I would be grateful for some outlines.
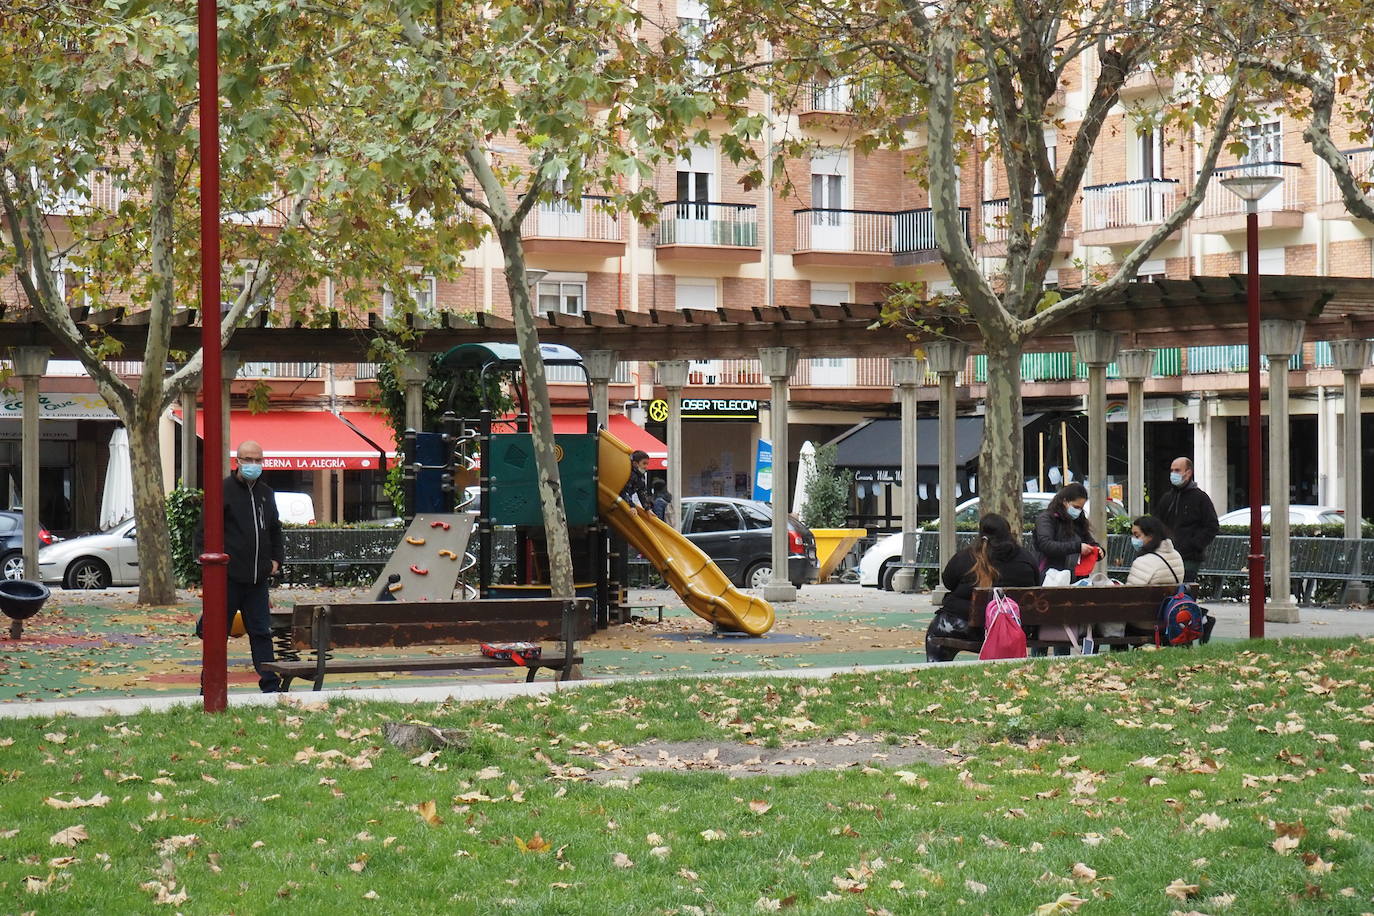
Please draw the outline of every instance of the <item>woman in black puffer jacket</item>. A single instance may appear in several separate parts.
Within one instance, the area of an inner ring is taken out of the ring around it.
[[[942,605],[937,611],[927,631],[926,653],[929,661],[951,661],[955,654],[952,650],[932,645],[931,637],[948,637],[978,640],[982,638],[982,630],[968,627],[974,588],[1003,587],[1025,587],[1039,584],[1039,574],[1035,558],[1018,542],[1005,518],[996,514],[988,514],[981,519],[978,537],[972,545],[956,554],[942,571],[942,581],[947,591]]]

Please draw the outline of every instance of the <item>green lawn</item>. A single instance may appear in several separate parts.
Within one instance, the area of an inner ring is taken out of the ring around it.
[[[114,719],[0,721],[0,913],[265,912],[628,914],[791,913],[1366,913],[1374,904],[1374,641],[1303,641],[1136,653],[1023,665],[959,666],[812,681],[762,678],[617,684],[495,704],[419,708],[338,702],[323,707],[233,711],[213,718],[191,710]],[[585,777],[620,749],[648,741],[754,742],[760,752],[816,738],[857,750],[855,766],[736,779],[708,767],[711,755],[666,771],[619,771],[602,783]],[[469,732],[469,747],[426,755],[398,750],[381,739],[380,724],[408,717]],[[887,765],[871,754],[918,743],[947,751],[948,763]]]

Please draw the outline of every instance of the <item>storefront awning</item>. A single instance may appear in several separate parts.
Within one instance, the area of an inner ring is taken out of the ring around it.
[[[265,470],[376,470],[383,462],[378,448],[365,440],[364,436],[385,450],[388,459],[396,456],[395,434],[382,416],[362,411],[342,411],[339,416],[327,411],[275,411],[259,414],[236,410],[231,412],[227,437],[230,456],[235,455],[238,443],[251,439],[263,446]],[[196,411],[197,436],[203,436],[203,412]],[[358,429],[350,428],[346,420]]]
[[[837,446],[835,467],[851,469],[884,468],[901,469],[901,422],[895,418],[878,418],[865,421],[842,434],[830,443]],[[981,447],[984,424],[983,417],[961,417],[956,419],[955,430],[956,463],[962,465],[978,457]],[[917,466],[939,466],[938,418],[917,419]]]
[[[614,413],[610,418],[609,431],[633,450],[644,450],[650,457],[649,468],[662,470],[666,468],[667,450],[666,445],[625,416]],[[553,425],[555,433],[585,433],[587,428],[586,414],[554,414]]]

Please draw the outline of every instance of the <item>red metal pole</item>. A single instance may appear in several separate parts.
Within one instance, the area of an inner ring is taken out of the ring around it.
[[[1261,508],[1263,501],[1260,375],[1260,309],[1258,256],[1259,248],[1258,221],[1256,201],[1247,201],[1247,230],[1248,364],[1249,431],[1248,440],[1249,464],[1250,531],[1249,574],[1250,638],[1264,639],[1265,573],[1265,559],[1263,554]]]
[[[201,247],[202,395],[204,423],[203,476],[204,488],[204,553],[200,556],[203,572],[202,686],[205,712],[220,712],[227,708],[227,556],[224,552],[223,511],[223,420],[218,387],[221,383],[220,306],[221,299],[220,242],[219,134],[216,0],[198,0],[199,129],[201,190],[200,205]]]

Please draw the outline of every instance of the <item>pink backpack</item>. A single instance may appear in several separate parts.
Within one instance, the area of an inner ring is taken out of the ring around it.
[[[1021,624],[1018,604],[1007,596],[1001,589],[994,589],[993,598],[988,604],[985,613],[986,635],[979,657],[984,660],[1027,657],[1027,639]]]

